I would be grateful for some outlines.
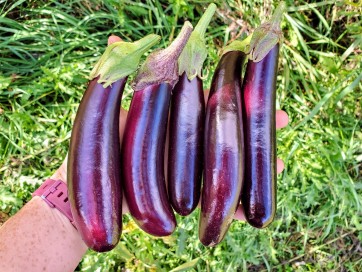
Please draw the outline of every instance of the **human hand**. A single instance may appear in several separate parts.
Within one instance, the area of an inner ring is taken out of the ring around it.
[[[287,126],[289,120],[288,116],[286,112],[281,110],[276,110],[276,128],[279,129]],[[55,172],[51,177],[53,179],[59,179],[66,182],[67,172],[67,155],[61,166]],[[122,142],[128,112],[121,107],[119,122],[119,129],[120,141]],[[241,205],[240,205],[235,214],[234,218],[238,220],[245,221],[244,211]],[[282,172],[284,168],[284,164],[281,159],[277,158],[277,172],[278,174]],[[125,197],[123,197],[122,209],[122,213],[124,214],[129,212],[128,206],[125,200]],[[110,36],[108,39],[108,45],[121,40],[118,36]],[[209,94],[208,89],[204,92],[205,100],[206,102]],[[167,161],[167,153],[166,151],[165,164]],[[168,149],[166,146],[165,150],[167,151]],[[165,167],[166,172],[168,167]]]

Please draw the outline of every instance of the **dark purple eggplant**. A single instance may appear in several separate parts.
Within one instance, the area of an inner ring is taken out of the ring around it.
[[[242,201],[246,218],[249,223],[254,227],[261,228],[265,227],[271,223],[274,217],[276,209],[276,132],[275,117],[276,81],[279,45],[275,45],[273,49],[259,62],[254,62],[250,60],[247,65],[245,77],[243,85],[243,96],[244,122],[246,166],[244,187],[242,195]]]
[[[73,127],[69,152],[68,169],[68,179],[69,195],[72,205],[72,212],[77,228],[86,244],[94,250],[99,252],[111,250],[118,242],[120,236],[122,220],[121,214],[122,194],[120,182],[120,167],[119,120],[120,104],[123,91],[126,81],[126,77],[105,88],[97,82],[98,78],[91,80],[80,104]]]
[[[207,56],[207,50],[205,43],[204,35],[216,8],[216,4],[210,4],[193,31],[179,59],[179,80],[172,92],[171,102],[170,119],[168,161],[168,189],[170,202],[174,210],[179,214],[184,216],[188,215],[197,207],[200,197],[201,182],[203,169],[202,154],[205,111],[205,102],[203,92],[202,76],[201,74],[203,63]]]
[[[168,116],[171,92],[178,79],[178,73],[177,60],[191,33],[192,27],[190,23],[186,22],[179,35],[168,48],[154,52],[147,58],[136,77],[134,87],[135,91],[131,103],[126,123],[122,147],[122,171],[124,183],[125,196],[129,207],[130,213],[137,224],[146,232],[155,236],[163,236],[170,235],[176,227],[176,220],[169,202],[165,183],[164,164],[164,156]]]
[[[91,77],[97,76],[90,81],[89,85],[80,103],[74,123],[71,138],[68,159],[67,180],[72,213],[76,227],[87,246],[98,252],[108,251],[115,247],[119,240],[122,227],[122,194],[120,176],[121,165],[120,160],[119,119],[121,99],[128,73],[137,68],[137,64],[142,54],[160,40],[158,35],[150,35],[132,44],[121,42],[110,45],[93,71]],[[131,53],[134,64],[126,65],[121,64],[128,58]],[[116,63],[117,69],[113,68]]]
[[[168,174],[168,183],[169,199],[174,210],[181,215],[185,216],[191,213],[197,207],[199,200],[202,175],[202,154],[205,113],[205,103],[203,91],[202,81],[198,76],[190,81],[185,72],[173,90],[171,104],[170,116]]]
[[[241,71],[245,58],[245,54],[240,51],[229,51],[222,56],[214,73],[206,110],[205,134],[204,143],[204,181],[202,191],[201,209],[199,229],[199,237],[201,242],[207,246],[214,246],[221,242],[225,235],[232,221],[240,200],[240,196],[242,188],[244,172],[244,141],[242,125],[241,76]]]
[[[280,22],[284,8],[284,5],[278,7],[270,22],[265,23],[260,27],[255,30],[251,43],[252,54],[251,58],[248,62],[242,88],[243,106],[243,120],[245,140],[245,179],[242,194],[242,203],[244,208],[245,216],[249,224],[257,228],[263,228],[269,225],[273,220],[276,210],[276,181],[277,177],[276,166],[276,104],[276,83],[279,49],[279,42],[281,33],[280,28]]]
[[[176,225],[175,217],[168,202],[164,173],[164,154],[168,112],[172,87],[170,84],[164,83],[151,85],[140,91],[135,92],[129,109],[124,135],[122,155],[123,159],[123,172],[125,184],[125,194],[130,211],[137,224],[145,231],[150,234],[157,236],[164,236],[172,233]]]

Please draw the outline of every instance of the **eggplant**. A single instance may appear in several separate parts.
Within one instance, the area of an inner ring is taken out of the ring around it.
[[[82,237],[88,247],[100,252],[111,250],[118,242],[120,236],[122,220],[121,214],[122,194],[120,183],[120,158],[118,117],[120,110],[120,104],[123,91],[126,82],[126,78],[121,79],[105,89],[98,81],[97,77],[90,82],[79,107],[73,127],[69,153],[68,170],[69,197],[72,202],[72,212],[77,229],[82,233]]]
[[[257,228],[263,228],[270,224],[274,217],[276,209],[276,128],[275,122],[276,102],[276,82],[279,45],[275,45],[273,49],[259,62],[248,61],[245,77],[242,89],[243,95],[243,99],[245,142],[246,167],[244,187],[242,195],[242,201],[246,218],[249,224]]]
[[[245,60],[245,54],[240,51],[236,50],[226,52],[221,58],[215,71],[213,77],[206,109],[206,113],[204,145],[204,181],[202,190],[201,209],[199,225],[199,240],[206,246],[214,246],[222,241],[232,221],[240,200],[244,174],[244,142],[242,116],[241,85],[241,72],[243,64]]]
[[[156,236],[163,236],[170,235],[176,227],[176,219],[169,202],[166,188],[164,168],[164,156],[167,126],[171,92],[178,79],[178,69],[177,60],[183,49],[192,31],[192,25],[186,21],[179,35],[168,48],[152,53],[141,67],[133,85],[135,91],[130,105],[122,146],[122,171],[125,196],[131,215],[138,226],[147,233]]]
[[[87,246],[96,251],[101,252],[108,251],[115,247],[119,240],[122,227],[122,201],[120,152],[119,125],[120,104],[122,95],[128,74],[136,69],[141,55],[160,40],[158,35],[150,35],[132,44],[123,42],[118,42],[110,45],[93,70],[91,76],[91,80],[80,103],[73,126],[70,144],[67,168],[67,177],[70,203],[73,216],[76,227]],[[124,63],[131,56],[133,63]]]
[[[243,120],[245,140],[245,179],[242,194],[242,202],[247,222],[254,227],[259,228],[263,228],[269,225],[273,220],[276,210],[276,181],[277,177],[276,160],[276,79],[278,70],[279,42],[281,33],[280,28],[280,22],[285,7],[282,3],[277,9],[270,21],[265,23],[255,30],[250,44],[252,52],[251,58],[248,62],[242,87],[243,109]]]
[[[207,56],[207,50],[204,37],[208,25],[216,9],[216,4],[210,4],[196,26],[179,58],[179,80],[172,92],[171,100],[170,117],[168,163],[168,189],[170,202],[174,210],[179,214],[185,216],[190,214],[197,206],[199,201],[203,168],[202,155],[205,109],[205,101],[203,92],[202,75],[201,73],[203,64]]]
[[[173,90],[171,103],[170,118],[169,141],[168,180],[168,187],[170,203],[175,211],[179,214],[184,216],[188,215],[197,207],[199,200],[203,166],[202,159],[202,154],[205,111],[205,104],[202,81],[198,76],[190,81],[185,72]]]
[[[166,83],[152,85],[134,93],[128,114],[124,135],[122,156],[123,172],[125,184],[125,194],[131,215],[135,219],[137,224],[146,232],[155,236],[164,236],[172,233],[176,225],[175,217],[168,202],[164,173],[164,154],[168,112],[172,86]]]

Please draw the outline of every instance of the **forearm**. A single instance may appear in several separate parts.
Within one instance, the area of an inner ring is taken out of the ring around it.
[[[6,222],[0,229],[0,271],[5,271],[9,272],[14,271],[60,271],[64,272],[69,271],[73,271],[81,260],[87,249],[78,232],[70,222],[68,218],[55,208],[49,207],[47,203],[39,197],[34,197],[31,201],[26,204],[20,211]],[[66,159],[61,167],[57,170],[51,178],[66,181]]]
[[[51,208],[39,197],[35,197],[28,203],[14,216],[5,223],[0,229],[0,271],[73,271],[81,260],[87,249],[79,234],[67,218],[62,213],[55,209]]]

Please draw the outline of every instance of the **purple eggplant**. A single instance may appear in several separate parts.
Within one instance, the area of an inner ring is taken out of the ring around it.
[[[158,35],[150,35],[132,44],[122,42],[114,43],[107,48],[105,53],[92,71],[91,80],[79,106],[74,123],[71,138],[68,159],[67,180],[72,213],[76,227],[87,246],[98,252],[108,251],[115,247],[119,240],[122,226],[122,195],[120,175],[121,166],[120,161],[119,116],[121,99],[128,74],[136,69],[141,55],[160,40]],[[133,64],[121,64],[129,58],[129,54],[132,54]]]
[[[225,235],[232,221],[240,200],[240,196],[242,188],[244,172],[244,142],[242,118],[241,83],[241,71],[245,58],[245,54],[240,51],[229,51],[222,56],[214,73],[211,87],[206,109],[206,114],[204,146],[204,181],[202,191],[201,210],[199,228],[199,237],[201,242],[207,246],[214,246],[221,242]]]
[[[155,236],[163,236],[170,235],[176,227],[176,220],[169,202],[165,183],[164,162],[164,156],[168,116],[171,92],[178,79],[177,60],[191,33],[192,27],[190,23],[186,22],[179,35],[168,48],[154,52],[150,55],[142,66],[135,80],[134,87],[135,91],[131,103],[126,123],[122,147],[122,171],[124,182],[124,190],[130,213],[137,224],[146,232]]]
[[[250,46],[252,52],[251,58],[248,62],[242,87],[243,107],[243,120],[245,139],[245,180],[242,195],[242,203],[244,208],[245,216],[249,224],[257,228],[263,228],[269,225],[273,220],[276,210],[276,180],[277,176],[276,167],[276,83],[279,49],[279,42],[281,34],[280,27],[280,22],[285,7],[282,3],[277,9],[270,21],[265,23],[254,31]]]
[[[164,173],[164,154],[168,112],[172,87],[169,83],[161,83],[152,85],[134,93],[128,114],[125,130],[122,155],[123,159],[123,172],[125,183],[125,194],[131,214],[137,223],[143,230],[150,234],[157,236],[164,236],[172,233],[176,225],[175,217],[168,202]]]
[[[68,168],[68,178],[69,196],[72,201],[72,212],[77,228],[82,234],[82,238],[90,248],[99,252],[111,250],[118,242],[121,230],[121,215],[122,193],[120,183],[120,163],[119,130],[118,119],[122,94],[126,81],[125,77],[105,89],[101,84],[96,82],[98,78],[91,81],[81,101],[73,127],[69,153]]]
[[[168,160],[168,189],[170,202],[174,210],[179,214],[184,216],[188,215],[197,207],[200,196],[200,191],[203,167],[202,158],[202,154],[205,111],[205,104],[201,72],[203,63],[207,56],[207,50],[204,37],[207,27],[216,9],[216,4],[210,4],[196,26],[178,61],[179,65],[179,80],[172,92],[170,115],[169,141]]]
[[[254,62],[250,60],[247,65],[245,77],[243,85],[243,109],[245,141],[245,154],[246,158],[245,165],[245,180],[242,195],[242,201],[246,218],[249,224],[258,228],[263,228],[270,224],[273,220],[276,209],[276,134],[275,117],[276,81],[279,45],[275,45],[273,49],[259,62]]]
[[[199,201],[202,173],[202,148],[204,127],[205,109],[205,103],[201,78],[196,77],[190,81],[185,72],[173,90],[172,97],[170,115],[169,144],[168,177],[168,185],[169,197],[171,204],[175,211],[181,215],[185,216],[189,214],[196,208]]]

